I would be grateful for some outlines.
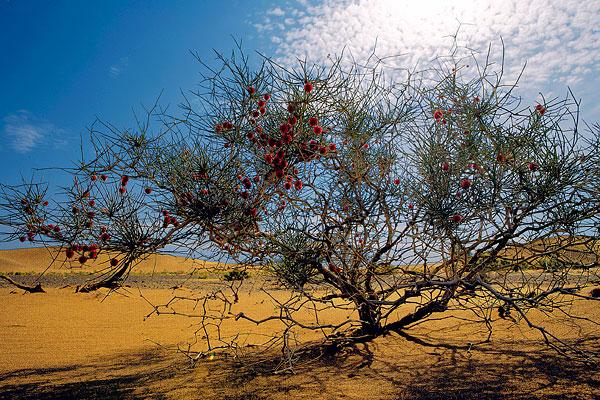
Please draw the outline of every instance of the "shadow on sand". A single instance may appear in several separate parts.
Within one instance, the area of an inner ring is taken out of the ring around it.
[[[334,351],[330,348],[314,347],[297,354],[295,373],[274,374],[273,370],[281,360],[277,355],[256,361],[246,357],[243,362],[223,361],[207,362],[192,368],[181,358],[170,351],[159,350],[136,354],[128,354],[83,365],[73,365],[63,368],[20,370],[0,375],[0,399],[151,399],[184,398],[241,400],[311,398],[346,399],[372,398],[407,399],[423,400],[428,399],[593,399],[595,393],[600,393],[600,375],[597,368],[571,362],[550,352],[542,350],[532,351],[522,342],[483,345],[473,349],[466,349],[462,346],[417,344],[409,337],[396,337],[370,343],[364,343]],[[599,341],[596,337],[591,344],[596,347]]]

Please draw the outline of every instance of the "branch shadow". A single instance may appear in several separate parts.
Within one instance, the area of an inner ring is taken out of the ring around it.
[[[200,362],[193,369],[173,350],[160,349],[132,354],[122,354],[87,364],[72,365],[58,368],[21,370],[0,374],[0,399],[159,399],[172,398],[252,400],[302,398],[321,399],[356,398],[417,399],[465,399],[512,399],[523,400],[592,399],[600,389],[600,372],[586,365],[572,362],[529,341],[517,340],[468,346],[463,343],[434,343],[427,336],[391,335],[373,340],[350,343],[314,343],[295,352],[293,371],[282,369],[282,353],[258,354],[251,352],[240,358]],[[585,346],[600,350],[600,338],[594,337]]]
[[[177,372],[171,359],[164,356],[164,351],[153,350],[145,352],[121,354],[113,357],[101,359],[89,364],[74,364],[62,367],[54,368],[24,369],[0,374],[0,399],[4,400],[39,399],[139,399],[152,397],[160,398],[144,390],[144,387],[152,387],[151,383],[172,378]]]

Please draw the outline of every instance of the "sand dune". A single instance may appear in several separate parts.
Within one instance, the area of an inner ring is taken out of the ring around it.
[[[101,253],[96,261],[89,261],[82,267],[78,261],[67,261],[63,253],[56,248],[45,248],[41,247],[9,250],[0,250],[0,273],[39,273],[44,271],[65,273],[70,272],[95,272],[107,267],[110,255]],[[142,261],[133,268],[132,273],[188,273],[195,268],[229,268],[233,265],[224,264],[163,254],[155,254]]]

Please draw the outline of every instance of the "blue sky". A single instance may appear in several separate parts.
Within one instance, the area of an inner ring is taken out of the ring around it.
[[[80,136],[97,116],[126,128],[132,124],[132,107],[152,103],[163,89],[163,103],[177,104],[180,98],[179,89],[193,89],[198,80],[199,65],[187,50],[197,51],[208,60],[213,59],[212,48],[227,52],[234,44],[232,37],[242,38],[248,49],[264,48],[257,40],[256,30],[251,23],[255,10],[272,6],[265,1],[42,1],[0,1],[0,91],[0,183],[18,183],[21,175],[29,178],[33,167],[66,166],[79,155]]]
[[[344,48],[358,60],[368,57],[376,41],[378,56],[403,54],[397,61],[404,67],[423,66],[449,48],[449,35],[459,31],[460,44],[484,52],[491,43],[494,57],[499,60],[501,36],[504,40],[506,53],[506,76],[510,81],[527,61],[527,66],[519,91],[533,106],[541,91],[551,96],[564,96],[569,86],[583,101],[583,117],[590,122],[598,122],[600,110],[600,31],[600,9],[598,0],[454,0],[294,0],[146,1],[106,0],[88,1],[0,0],[0,183],[19,184],[21,177],[30,178],[33,167],[67,167],[78,158],[80,137],[97,116],[122,128],[133,127],[132,108],[152,103],[163,90],[162,103],[174,106],[180,101],[180,89],[193,89],[198,81],[199,65],[189,53],[192,49],[209,62],[214,59],[212,49],[227,52],[235,46],[233,38],[242,39],[246,50],[258,50],[274,57],[284,64],[293,64],[296,56],[320,63]],[[56,184],[63,181],[46,170],[37,175]]]

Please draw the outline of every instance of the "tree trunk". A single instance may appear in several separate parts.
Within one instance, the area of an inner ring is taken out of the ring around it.
[[[359,317],[361,321],[361,333],[368,335],[377,335],[382,332],[382,328],[380,322],[381,315],[380,311],[371,304],[367,302],[360,302],[358,306]]]

